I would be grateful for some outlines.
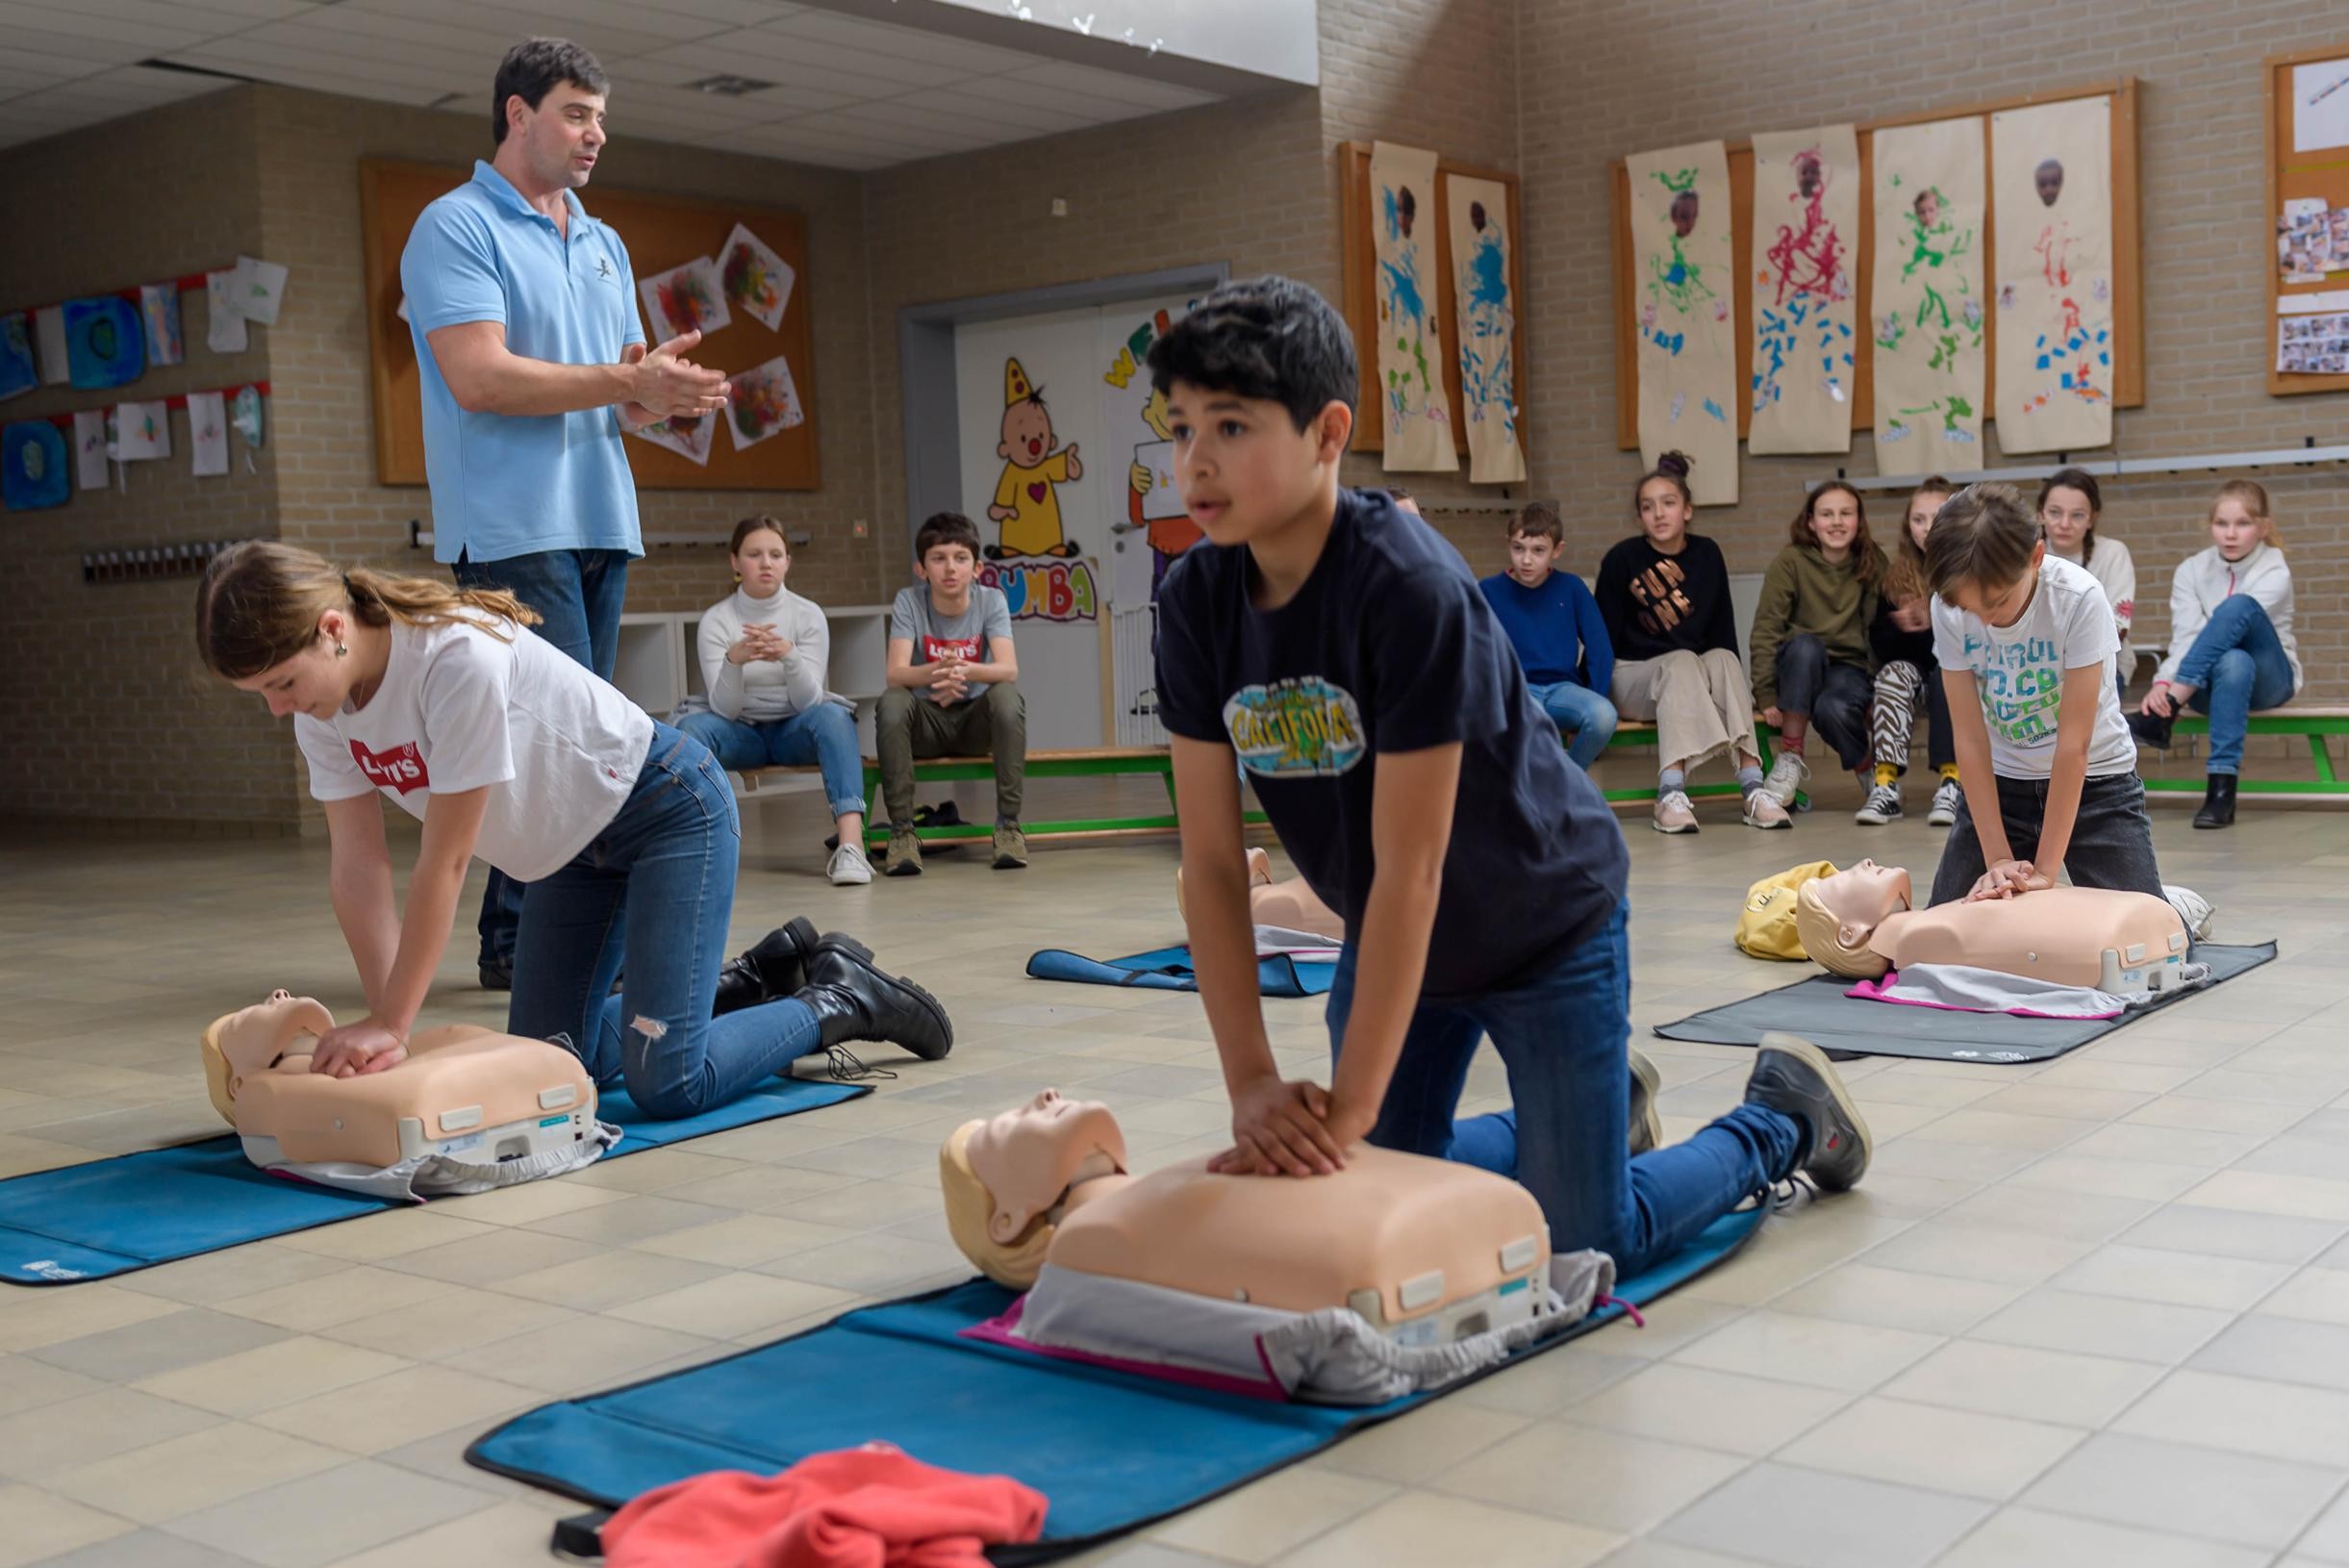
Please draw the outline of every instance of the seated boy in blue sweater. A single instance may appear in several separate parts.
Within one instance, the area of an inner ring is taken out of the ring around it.
[[[1553,569],[1564,539],[1561,520],[1553,508],[1535,501],[1523,508],[1509,523],[1510,569],[1481,580],[1479,586],[1514,649],[1533,697],[1563,736],[1572,736],[1567,754],[1586,771],[1605,748],[1617,725],[1618,713],[1607,697],[1614,660],[1609,640],[1593,594],[1575,574]]]

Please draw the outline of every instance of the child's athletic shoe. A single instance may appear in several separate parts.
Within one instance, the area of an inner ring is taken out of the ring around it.
[[[1743,806],[1743,821],[1746,826],[1760,829],[1790,829],[1792,824],[1791,814],[1764,786],[1746,792]]]
[[[1944,778],[1934,791],[1927,820],[1929,826],[1952,826],[1964,797],[1961,784],[1957,778]]]
[[[998,870],[1022,869],[1028,865],[1028,853],[1024,834],[1017,822],[1001,821],[996,826],[993,837],[993,868]]]
[[[893,829],[888,843],[884,873],[893,877],[922,874],[922,855],[920,840],[910,827]]]
[[[1806,1130],[1806,1141],[1800,1155],[1800,1169],[1826,1192],[1847,1191],[1859,1181],[1871,1160],[1872,1140],[1864,1120],[1824,1051],[1807,1041],[1775,1031],[1763,1034],[1743,1099],[1784,1113]]]
[[[1671,790],[1660,793],[1654,809],[1652,824],[1656,831],[1668,834],[1695,833],[1701,830],[1690,798],[1682,790]]]
[[[1652,1060],[1634,1048],[1629,1050],[1630,1086],[1628,1152],[1635,1156],[1662,1146],[1662,1126],[1655,1101],[1661,1088],[1660,1074]]]
[[[1897,783],[1874,785],[1855,818],[1856,822],[1865,825],[1883,825],[1902,817],[1903,807]]]
[[[1789,751],[1781,750],[1764,781],[1762,788],[1782,807],[1791,807],[1804,783],[1810,777],[1809,771],[1803,758]]]
[[[862,847],[854,842],[838,846],[828,862],[827,874],[832,885],[861,885],[870,883],[873,878],[872,868]]]

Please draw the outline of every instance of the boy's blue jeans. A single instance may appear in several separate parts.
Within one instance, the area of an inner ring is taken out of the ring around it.
[[[2085,777],[2063,867],[2076,886],[2144,893],[2164,898],[2139,776],[2134,772]],[[1974,814],[1987,806],[1998,810],[2013,857],[2036,862],[2051,781],[2044,778],[2021,779],[1999,775],[1990,791],[1970,779],[1936,866],[1929,906],[1963,898],[1986,870]]]
[[[735,799],[723,771],[701,744],[659,721],[633,794],[615,820],[567,866],[526,887],[507,1030],[528,1038],[567,1037],[598,1085],[622,1082],[642,1111],[664,1121],[691,1116],[725,1103],[821,1046],[816,1016],[804,1003],[788,998],[711,1018],[733,903],[741,837]],[[609,995],[625,954],[624,991]]]
[[[1715,1219],[1792,1173],[1804,1138],[1794,1120],[1757,1104],[1741,1105],[1680,1145],[1628,1158],[1629,1020],[1628,907],[1620,904],[1600,931],[1520,988],[1450,1004],[1422,1003],[1415,1011],[1371,1142],[1380,1147],[1456,1160],[1516,1178],[1536,1197],[1547,1220],[1553,1252],[1594,1248],[1608,1253],[1626,1278],[1673,1255]],[[1507,1070],[1514,1109],[1455,1124],[1453,1117],[1476,1048],[1488,1032]],[[1326,1011],[1334,1059],[1342,1049],[1352,998],[1357,948],[1349,942],[1336,968]]]
[[[706,746],[723,769],[732,771],[751,771],[770,766],[817,764],[821,769],[829,809],[834,817],[864,812],[866,805],[856,721],[850,710],[829,701],[783,720],[756,722],[729,719],[704,709],[682,716],[675,726]]]
[[[1573,736],[1567,746],[1569,757],[1585,771],[1599,759],[1619,723],[1617,711],[1605,695],[1571,680],[1545,684],[1528,683],[1531,695],[1562,733]]]
[[[2210,717],[2207,773],[2234,775],[2239,772],[2250,711],[2283,705],[2293,695],[2292,667],[2262,605],[2246,594],[2235,594],[2214,611],[2177,668],[2176,680],[2194,687],[2186,705]]]

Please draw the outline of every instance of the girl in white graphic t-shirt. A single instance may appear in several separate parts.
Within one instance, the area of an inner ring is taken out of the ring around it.
[[[2110,672],[2119,635],[2109,601],[2089,572],[2050,553],[2037,519],[2011,486],[1970,485],[1942,506],[1925,545],[1935,655],[1946,687],[1959,768],[1967,780],[1990,779],[1995,792],[1969,787],[1945,845],[1930,901],[2010,897],[2054,885],[2067,868],[2076,885],[2162,895],[2132,738],[2123,721]]]
[[[659,722],[525,628],[539,618],[508,594],[336,566],[294,546],[261,540],[233,546],[211,561],[199,589],[196,637],[209,669],[290,716],[331,834],[331,901],[359,971],[369,1012],[321,1040],[313,1070],[346,1076],[397,1064],[441,959],[473,855],[526,884],[508,1031],[570,1044],[601,1085],[624,1084],[637,1113],[661,1120],[695,1115],[738,1097],[802,1055],[852,1039],[885,1039],[932,1059],[950,1049],[950,1024],[927,992],[873,969],[869,949],[842,935],[793,943],[796,974],[758,1003],[713,1019],[739,857],[740,827],[730,785],[705,746]],[[404,912],[395,905],[380,801],[387,797],[423,825]],[[625,956],[624,991],[609,997]]]

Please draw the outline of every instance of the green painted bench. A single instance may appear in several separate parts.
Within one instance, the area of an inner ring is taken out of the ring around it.
[[[2349,708],[2286,707],[2252,713],[2247,729],[2251,736],[2295,736],[2307,739],[2313,763],[2313,781],[2238,778],[2237,796],[2283,799],[2336,800],[2349,797],[2349,782],[2338,777],[2327,746],[2327,737],[2349,736]],[[2199,797],[2206,792],[2206,776],[2199,774],[2190,777],[2144,776],[2143,783],[2147,793],[2184,795]],[[2179,716],[2173,724],[2173,737],[2209,734],[2208,716],[2189,712]]]

